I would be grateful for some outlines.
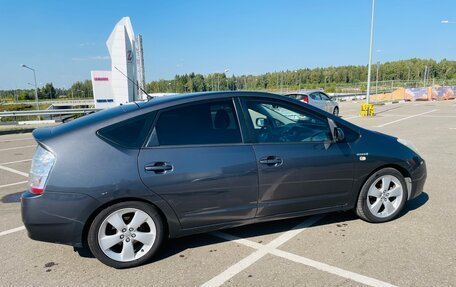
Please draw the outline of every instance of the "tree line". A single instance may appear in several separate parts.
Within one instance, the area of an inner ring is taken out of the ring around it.
[[[223,90],[266,90],[277,91],[286,88],[292,90],[314,88],[323,88],[329,92],[334,92],[338,86],[349,85],[356,86],[365,91],[367,76],[367,65],[345,66],[291,70],[272,72],[260,75],[245,75],[228,77],[225,73],[214,73],[206,75],[192,73],[181,75],[176,75],[174,79],[153,81],[145,85],[148,93],[160,93],[173,92],[178,93]],[[379,65],[378,81],[400,81],[415,82],[422,81],[426,78],[429,82],[433,79],[441,81],[456,79],[456,62],[444,59],[438,62],[430,59],[411,59],[398,61],[386,62]],[[376,63],[372,67],[372,80],[376,80]]]
[[[38,87],[37,92],[39,100],[51,100],[61,98],[93,98],[92,84],[90,80],[76,81],[69,89],[59,88],[54,87],[53,83],[47,83],[41,87]],[[0,90],[0,100],[7,101],[31,101],[35,100],[35,87],[28,89]]]
[[[288,90],[323,88],[328,92],[342,92],[351,89],[359,91],[366,91],[367,65],[350,65],[345,66],[290,70],[271,72],[259,75],[233,75],[229,77],[226,73],[213,73],[205,75],[195,73],[176,75],[173,79],[152,81],[146,84],[146,92],[151,93],[174,93],[197,92],[224,90],[265,90],[278,92]],[[435,79],[440,84],[456,84],[456,61],[444,59],[438,62],[431,59],[411,59],[381,63],[378,69],[378,81],[403,81],[405,86],[412,86],[411,83],[424,82],[426,77],[428,85]],[[93,98],[92,84],[90,80],[76,82],[68,89],[54,87],[52,83],[48,83],[38,89],[38,96],[39,100],[63,98]],[[0,101],[22,101],[35,99],[35,89],[26,89],[8,90],[0,91]],[[372,67],[372,80],[376,81],[376,67],[375,62]]]

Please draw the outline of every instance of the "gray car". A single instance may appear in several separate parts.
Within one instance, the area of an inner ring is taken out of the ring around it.
[[[293,93],[287,94],[286,96],[290,97],[319,108],[325,111],[333,114],[337,116],[339,113],[339,108],[338,103],[330,98],[325,92],[318,90],[310,90],[306,91],[301,91]]]
[[[22,218],[31,239],[71,245],[77,248],[88,247],[101,262],[116,268],[133,267],[149,261],[157,252],[165,239],[259,222],[329,212],[354,209],[361,218],[370,222],[384,222],[398,217],[406,202],[422,193],[426,175],[426,163],[407,141],[364,129],[322,110],[293,99],[273,94],[250,92],[216,92],[162,97],[145,102],[131,103],[92,114],[55,127],[37,129],[32,133],[38,143],[30,173],[30,189],[22,195]]]

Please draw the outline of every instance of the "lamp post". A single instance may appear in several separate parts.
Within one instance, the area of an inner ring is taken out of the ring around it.
[[[27,66],[28,65],[22,64],[21,67],[28,69],[32,71],[33,71],[34,77],[35,96],[36,106],[36,110],[39,110],[39,105],[38,94],[37,87],[36,74],[35,69],[32,68]]]
[[[372,54],[373,39],[374,23],[374,16],[375,0],[372,0],[371,22],[370,34],[370,38],[369,57],[368,70],[367,89],[366,102],[369,103],[370,101],[370,94],[371,78],[371,74]]]

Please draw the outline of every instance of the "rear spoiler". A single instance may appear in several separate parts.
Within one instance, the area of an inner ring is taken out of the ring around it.
[[[52,127],[41,127],[43,128],[38,128],[33,131],[32,134],[36,141],[40,143],[49,138],[52,137]]]

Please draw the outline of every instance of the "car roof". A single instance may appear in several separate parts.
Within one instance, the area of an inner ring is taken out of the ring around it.
[[[248,91],[217,91],[215,92],[199,92],[195,93],[179,94],[163,96],[151,99],[151,100],[143,102],[137,102],[138,106],[141,108],[149,107],[157,105],[166,104],[177,102],[189,102],[201,100],[206,100],[222,98],[229,97],[268,97],[278,99],[282,99],[283,96],[276,94],[266,92]]]
[[[324,92],[323,90],[302,90],[295,92],[287,93],[286,96],[293,95],[308,95],[315,92],[321,92],[325,93]]]

